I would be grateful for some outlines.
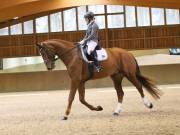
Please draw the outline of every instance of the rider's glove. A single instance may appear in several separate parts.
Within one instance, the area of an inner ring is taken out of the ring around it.
[[[82,45],[86,42],[84,40],[83,40],[78,43]]]

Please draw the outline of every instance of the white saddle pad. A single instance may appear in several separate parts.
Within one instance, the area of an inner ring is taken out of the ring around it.
[[[96,50],[97,54],[98,61],[102,61],[107,60],[108,56],[106,51],[103,47],[101,50]]]

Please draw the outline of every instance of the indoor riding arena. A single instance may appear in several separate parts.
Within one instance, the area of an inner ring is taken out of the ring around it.
[[[71,0],[0,0],[0,135],[180,135],[180,0]]]

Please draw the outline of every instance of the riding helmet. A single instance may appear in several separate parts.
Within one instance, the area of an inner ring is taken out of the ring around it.
[[[87,12],[84,16],[84,18],[89,18],[87,19],[93,20],[94,18],[94,13],[92,12]]]

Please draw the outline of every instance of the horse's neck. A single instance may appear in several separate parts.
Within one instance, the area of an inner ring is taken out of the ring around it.
[[[77,52],[76,49],[72,49],[76,46],[72,47],[74,46],[69,47],[68,45],[66,46],[67,45],[63,46],[59,46],[58,45],[57,50],[59,50],[57,56],[58,54],[58,56],[63,62],[66,66],[67,68],[70,62],[71,64],[72,58],[73,60],[74,54],[75,56]]]

